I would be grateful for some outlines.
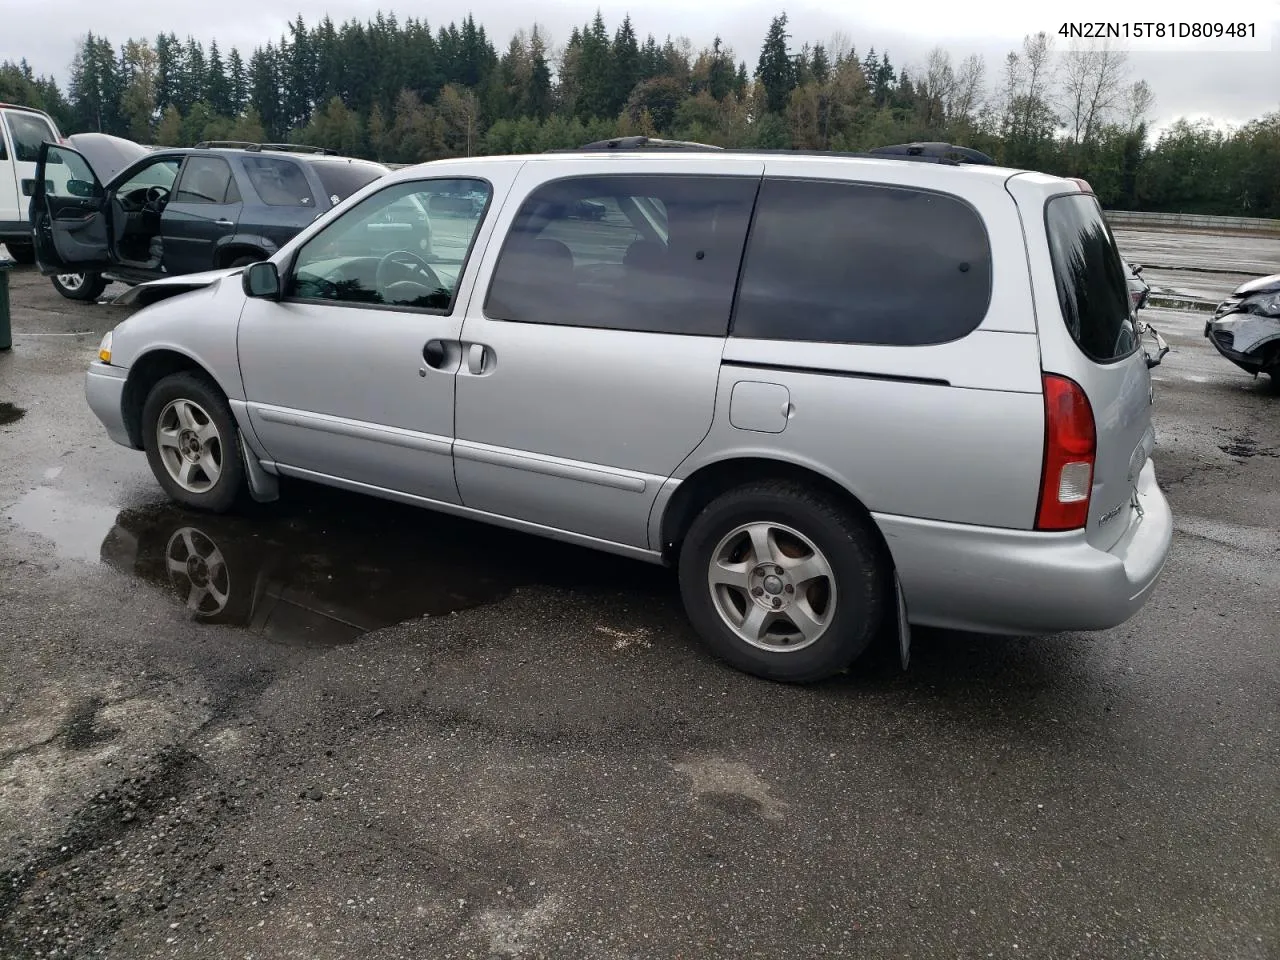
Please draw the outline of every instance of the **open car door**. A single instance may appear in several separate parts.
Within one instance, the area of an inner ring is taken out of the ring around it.
[[[104,189],[87,160],[80,154],[66,146],[45,142],[41,147],[34,180],[24,182],[24,193],[29,190],[31,198],[30,217],[33,227],[36,258],[42,274],[49,275],[102,270],[109,266],[109,207]]]

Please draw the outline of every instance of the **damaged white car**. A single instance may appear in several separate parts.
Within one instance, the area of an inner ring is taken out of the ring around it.
[[[1280,273],[1253,280],[1242,285],[1217,307],[1212,319],[1205,324],[1205,335],[1219,353],[1242,369],[1256,376],[1261,373],[1269,374],[1273,388],[1280,389]]]

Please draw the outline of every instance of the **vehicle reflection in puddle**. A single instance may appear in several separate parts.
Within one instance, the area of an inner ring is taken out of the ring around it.
[[[662,593],[667,577],[664,571],[646,565],[427,512],[331,490],[291,490],[288,499],[245,516],[196,514],[169,504],[122,512],[101,546],[101,559],[118,570],[173,592],[197,622],[242,627],[277,643],[327,646],[352,642],[366,632],[421,616],[437,616],[493,602],[519,583],[628,587],[648,584]]]

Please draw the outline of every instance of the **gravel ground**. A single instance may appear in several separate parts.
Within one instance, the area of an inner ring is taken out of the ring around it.
[[[918,630],[909,672],[878,665],[804,690],[756,681],[711,661],[693,639],[667,572],[390,505],[291,484],[282,503],[224,520],[188,515],[164,503],[141,455],[111,445],[82,401],[83,366],[122,308],[68,304],[29,269],[15,274],[14,349],[0,367],[0,957],[637,958],[780,956],[1274,958],[1280,955],[1280,565],[1280,400],[1213,353],[1200,334],[1203,313],[1145,310],[1173,347],[1157,375],[1157,467],[1178,519],[1174,551],[1157,594],[1132,622],[1109,632],[1024,640]],[[171,573],[167,560],[195,556],[219,577],[222,610],[189,565]],[[1280,271],[1280,254],[1247,248],[1227,259]]]

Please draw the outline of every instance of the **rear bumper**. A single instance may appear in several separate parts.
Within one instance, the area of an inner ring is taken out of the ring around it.
[[[127,374],[126,369],[105,364],[99,361],[92,361],[86,375],[85,388],[88,405],[105,427],[109,437],[118,444],[134,448],[126,427],[122,407],[122,400]]]
[[[1172,541],[1173,523],[1170,508],[1156,481],[1153,465],[1149,461],[1139,478],[1138,491],[1143,515],[1131,511],[1129,529],[1108,552],[1089,545],[1082,531],[1061,534],[987,528],[880,515],[875,516],[894,558],[912,624],[988,633],[1026,635],[1107,629],[1125,622],[1141,608],[1161,574]]]

